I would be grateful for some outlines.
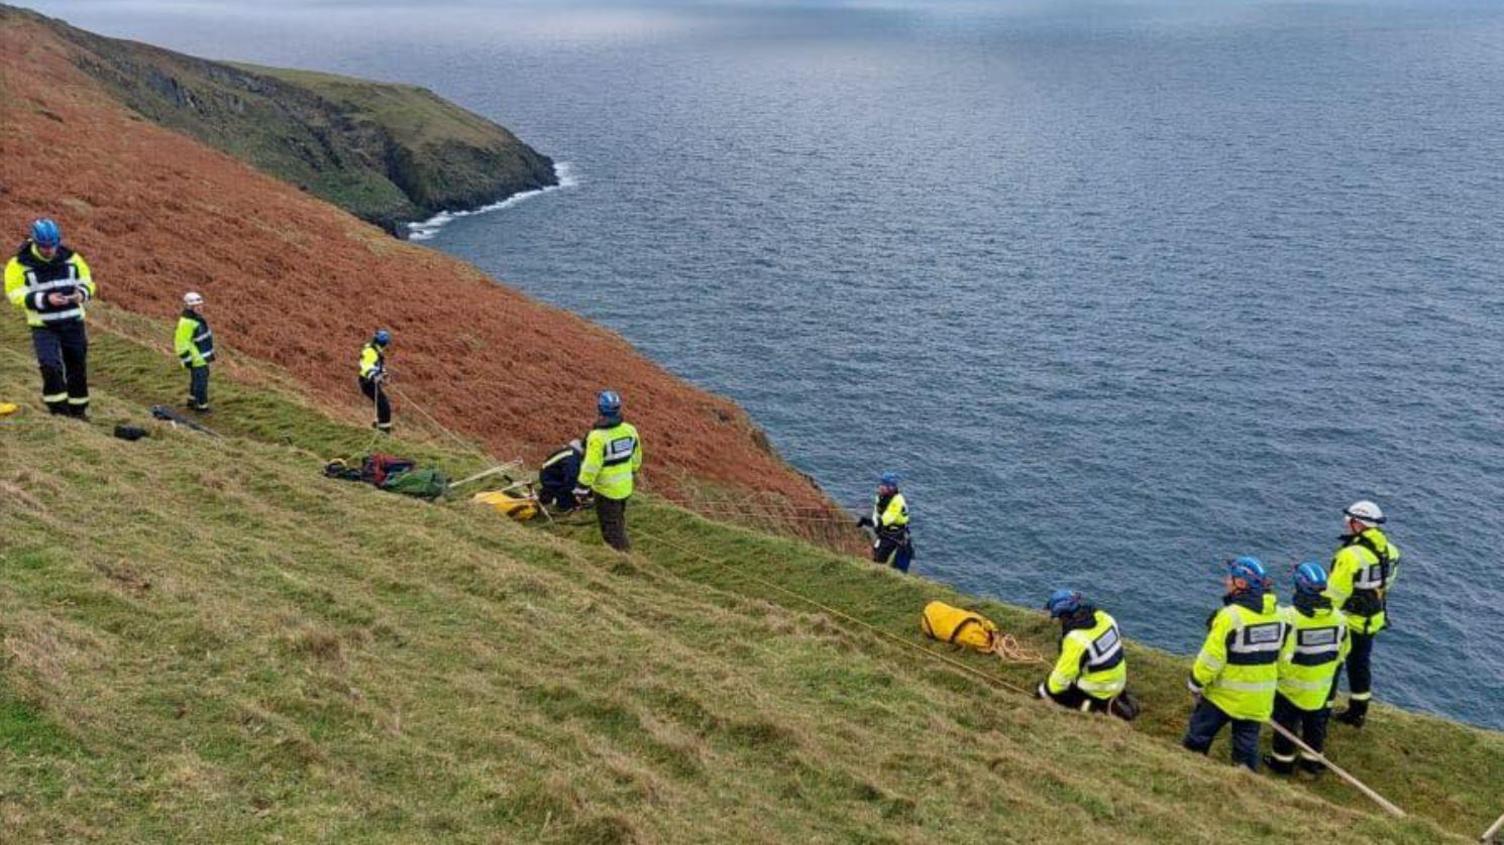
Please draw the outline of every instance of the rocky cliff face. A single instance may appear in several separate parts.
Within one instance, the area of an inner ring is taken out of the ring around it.
[[[12,11],[74,45],[73,62],[127,107],[150,120],[226,151],[396,234],[405,222],[425,218],[442,210],[474,207],[557,183],[552,161],[516,138],[511,132],[417,87],[384,84],[329,75],[213,62],[134,42],[105,38],[32,13]]]

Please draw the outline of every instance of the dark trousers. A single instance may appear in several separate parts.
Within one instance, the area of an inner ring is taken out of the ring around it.
[[[43,399],[51,413],[86,416],[89,401],[87,378],[87,334],[82,320],[74,319],[31,328],[34,350],[43,380]]]
[[[1273,719],[1279,725],[1300,738],[1316,752],[1323,751],[1331,709],[1327,706],[1313,711],[1302,710],[1284,696],[1277,694],[1275,699]],[[1294,763],[1297,746],[1276,731],[1272,741],[1272,750],[1275,760],[1280,763]],[[1302,750],[1301,755],[1305,760],[1304,765],[1309,769],[1320,769],[1319,765]]]
[[[603,541],[613,548],[623,552],[630,552],[630,543],[628,539],[625,514],[627,499],[611,499],[601,495],[596,495],[596,512]]]
[[[379,382],[371,379],[360,378],[359,383],[362,393],[369,399],[373,401],[376,413],[375,425],[379,429],[385,430],[391,428],[391,408],[385,393]]]
[[[1252,720],[1234,719],[1208,700],[1201,697],[1191,713],[1186,733],[1182,741],[1184,747],[1195,752],[1206,754],[1217,735],[1225,724],[1231,723],[1232,760],[1257,772],[1258,765],[1258,746],[1261,723]]]
[[[900,537],[880,536],[874,545],[872,558],[874,562],[885,563],[902,572],[907,572],[913,557],[912,544],[907,534]]]
[[[1346,667],[1351,701],[1366,701],[1371,698],[1372,678],[1371,665],[1372,651],[1376,634],[1361,634],[1350,630],[1351,649],[1346,659]],[[1333,692],[1331,698],[1335,698],[1338,683],[1341,677],[1341,667],[1334,681]]]
[[[188,402],[189,406],[197,410],[205,410],[209,408],[208,390],[210,370],[208,364],[201,366],[190,366],[189,398]]]
[[[579,503],[574,495],[572,486],[565,486],[561,487],[550,485],[545,485],[538,489],[539,500],[542,504],[554,506],[561,511],[570,511],[577,507]]]
[[[1110,700],[1099,699],[1086,693],[1074,685],[1057,694],[1042,685],[1045,695],[1062,706],[1084,712],[1101,713],[1108,712],[1110,705]]]

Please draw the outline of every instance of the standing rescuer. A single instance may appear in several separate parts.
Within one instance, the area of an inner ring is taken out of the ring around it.
[[[383,386],[387,376],[385,359],[386,351],[391,339],[391,333],[385,329],[378,329],[362,349],[359,364],[359,377],[358,381],[361,392],[373,403],[375,410],[375,419],[372,426],[382,432],[390,432],[392,425],[390,405]]]
[[[582,489],[576,491],[576,495],[584,494],[587,488],[595,493],[597,517],[603,540],[613,548],[625,552],[630,550],[625,514],[627,502],[633,491],[635,474],[641,467],[643,458],[640,437],[635,427],[622,419],[622,399],[614,390],[604,390],[598,395],[597,406],[599,417],[586,439],[583,461],[579,473],[579,483]]]
[[[89,402],[87,379],[87,340],[84,304],[95,296],[96,288],[88,266],[79,254],[62,245],[61,231],[55,221],[45,218],[32,222],[28,238],[6,265],[4,276],[5,293],[12,305],[24,310],[31,332],[34,350],[41,373],[43,399],[50,412],[86,419]]]
[[[1318,563],[1311,561],[1298,565],[1293,576],[1294,592],[1291,605],[1280,608],[1280,617],[1291,629],[1279,659],[1279,675],[1273,713],[1274,722],[1301,738],[1315,752],[1323,751],[1330,713],[1330,699],[1336,674],[1350,647],[1347,625],[1343,615],[1324,593],[1328,586],[1326,573]],[[1283,774],[1293,773],[1296,760],[1296,745],[1276,731],[1272,745],[1272,754],[1263,759],[1272,771]],[[1301,767],[1316,775],[1325,767],[1307,752],[1300,750]]]
[[[1062,589],[1051,594],[1045,606],[1051,618],[1060,620],[1062,629],[1059,657],[1048,678],[1039,684],[1036,691],[1037,697],[1050,699],[1063,706],[1085,712],[1108,712],[1113,699],[1124,691],[1127,681],[1127,665],[1120,632],[1114,618],[1085,601],[1079,592]]]
[[[213,334],[207,322],[199,311],[204,305],[203,297],[197,292],[187,292],[183,298],[184,308],[176,328],[174,342],[176,352],[183,366],[189,370],[190,378],[187,406],[193,410],[206,413],[210,410],[208,395],[210,364],[215,354]]]
[[[1195,703],[1182,744],[1188,749],[1205,754],[1224,725],[1232,723],[1232,759],[1257,771],[1260,725],[1272,715],[1278,677],[1278,659],[1289,629],[1279,616],[1262,562],[1248,555],[1228,562],[1224,604],[1209,620],[1209,632],[1196,658],[1188,684]]]
[[[1387,595],[1396,578],[1401,554],[1399,548],[1390,543],[1379,526],[1385,523],[1385,516],[1375,503],[1363,499],[1344,510],[1346,533],[1341,537],[1342,545],[1334,555],[1326,594],[1344,613],[1351,637],[1351,647],[1346,660],[1350,696],[1347,709],[1337,715],[1336,720],[1357,728],[1364,726],[1372,692],[1371,656],[1375,638],[1387,625]]]
[[[909,514],[905,498],[898,488],[899,476],[892,472],[886,472],[881,475],[875,496],[871,514],[860,518],[856,524],[860,527],[871,527],[875,535],[872,557],[873,562],[886,563],[903,572],[907,572],[913,557],[913,546],[909,526]]]

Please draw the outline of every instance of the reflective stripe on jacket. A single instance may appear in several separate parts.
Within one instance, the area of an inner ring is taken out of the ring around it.
[[[206,321],[195,311],[188,309],[182,313],[176,329],[174,341],[175,350],[184,367],[201,367],[207,365],[213,358],[215,353],[213,335]]]
[[[1060,655],[1047,681],[1048,691],[1059,696],[1073,685],[1094,698],[1109,699],[1119,694],[1126,687],[1127,667],[1120,632],[1114,619],[1105,612],[1098,610],[1094,612],[1092,627],[1072,629],[1062,637]]]
[[[1328,702],[1334,677],[1350,649],[1351,642],[1344,616],[1341,611],[1328,607],[1317,608],[1307,613],[1294,606],[1280,607],[1280,616],[1291,629],[1280,655],[1278,685],[1278,692],[1302,710],[1315,711],[1324,708]]]
[[[1333,606],[1342,610],[1351,631],[1366,634],[1376,634],[1387,626],[1387,593],[1396,580],[1401,553],[1398,547],[1391,543],[1378,527],[1344,538],[1344,545],[1334,554],[1326,595],[1332,600]],[[1375,550],[1385,553],[1382,558]]]
[[[28,240],[5,267],[4,285],[7,298],[12,305],[25,311],[28,325],[38,327],[57,322],[85,318],[85,311],[82,302],[54,306],[47,301],[52,292],[67,295],[80,294],[84,303],[94,297],[96,289],[88,266],[81,256],[62,245],[51,260],[43,259]]]
[[[602,422],[589,432],[585,446],[585,453],[579,476],[579,484],[595,491],[598,495],[615,500],[627,499],[633,492],[635,471],[640,468],[643,459],[640,438],[635,427],[625,422],[617,421],[613,423]]]
[[[1271,717],[1278,678],[1278,659],[1288,633],[1288,626],[1280,619],[1273,594],[1265,594],[1260,612],[1236,602],[1224,606],[1213,616],[1207,636],[1193,666],[1191,686],[1233,719],[1264,721]]]
[[[871,518],[874,528],[880,536],[899,537],[906,533],[909,517],[905,499],[902,493],[896,491],[886,499],[880,495],[875,496]]]
[[[368,342],[362,349],[359,365],[359,374],[362,379],[372,379],[384,372],[384,351],[373,342]]]

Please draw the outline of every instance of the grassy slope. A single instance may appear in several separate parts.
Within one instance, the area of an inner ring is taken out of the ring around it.
[[[402,221],[424,218],[440,210],[475,206],[555,182],[552,162],[497,125],[417,87],[208,61],[132,41],[105,38],[29,12],[0,5],[0,22],[22,20],[40,21],[78,48],[76,64],[104,84],[118,100],[153,121],[229,153],[274,176],[300,186],[362,218],[390,229]]]
[[[1504,781],[1500,736],[1382,709],[1361,748],[1339,731],[1335,754],[1424,818],[1393,825],[1335,782],[1292,786],[1188,756],[1170,742],[1181,714],[1181,661],[1138,647],[1131,652],[1135,680],[1156,714],[1137,728],[1063,712],[993,688],[835,621],[751,579],[771,579],[912,639],[922,601],[951,592],[794,543],[708,522],[657,502],[634,510],[640,552],[627,560],[600,548],[584,525],[552,532],[509,524],[460,502],[435,507],[317,476],[320,458],[359,450],[369,435],[282,392],[278,374],[255,364],[216,384],[220,440],[162,429],[135,445],[108,436],[110,421],[142,418],[142,404],[179,395],[182,378],[166,353],[101,329],[162,338],[168,327],[105,308],[95,332],[96,423],[88,427],[37,413],[33,369],[17,320],[0,323],[0,395],[29,400],[23,416],[0,424],[0,832],[6,841],[409,841],[438,838],[460,841],[1056,841],[1063,829],[1114,842],[1287,841],[1298,835],[1340,842],[1449,842],[1441,827],[1475,835],[1498,809],[1488,803]],[[1049,639],[1040,616],[989,604],[988,611],[1037,646]],[[478,459],[449,454],[436,442],[394,444],[464,472]],[[733,564],[724,568],[673,550],[671,540]],[[1032,668],[1002,675],[1021,684],[1035,677]]]

